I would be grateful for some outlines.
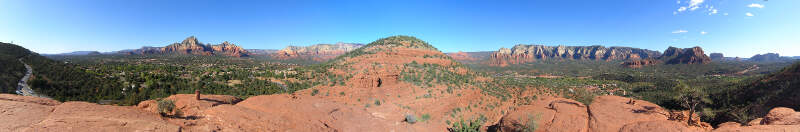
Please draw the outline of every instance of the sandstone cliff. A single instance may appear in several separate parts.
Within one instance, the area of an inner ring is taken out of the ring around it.
[[[510,64],[519,64],[529,62],[533,62],[537,60],[558,59],[589,60],[603,60],[607,61],[616,60],[636,60],[658,56],[659,52],[643,49],[627,47],[615,47],[593,46],[556,46],[534,45],[524,45],[520,44],[515,46],[510,49],[506,48],[502,48],[493,54],[491,56],[489,64],[497,66],[504,66]]]
[[[361,44],[355,43],[340,43],[342,42],[334,44],[318,44],[310,46],[289,46],[270,55],[272,58],[281,60],[296,59],[309,59],[317,61],[326,61],[348,52],[356,49],[365,45]]]
[[[623,62],[623,66],[631,68],[640,68],[646,66],[655,65],[661,63],[661,61],[656,59],[648,58],[649,59],[632,60]]]
[[[190,36],[184,40],[180,43],[176,43],[163,47],[145,47],[138,49],[133,50],[121,51],[118,53],[131,54],[173,54],[171,53],[182,54],[201,55],[210,56],[217,55],[239,57],[244,57],[248,56],[248,51],[240,47],[230,43],[226,41],[220,44],[215,45],[205,44],[205,45],[197,40],[194,36]]]
[[[704,52],[702,48],[695,46],[697,47],[690,48],[686,48],[682,49],[674,47],[670,47],[666,50],[665,50],[663,55],[658,58],[661,59],[667,64],[706,64],[711,62],[711,58],[704,54]]]

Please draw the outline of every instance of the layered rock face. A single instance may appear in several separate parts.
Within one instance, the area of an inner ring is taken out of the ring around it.
[[[363,44],[351,43],[340,43],[334,44],[318,44],[310,46],[289,46],[277,52],[270,55],[271,57],[282,60],[304,58],[309,58],[313,60],[321,61],[325,61],[331,59],[348,52],[364,46]]]
[[[238,57],[243,57],[248,56],[248,51],[240,47],[230,43],[226,41],[220,44],[215,45],[205,44],[205,45],[198,41],[194,36],[190,36],[184,40],[180,43],[176,43],[163,47],[145,47],[138,49],[127,51],[122,51],[119,53],[132,54],[164,54],[175,53],[182,54],[203,55],[207,56],[218,55]]]
[[[645,66],[654,65],[662,63],[667,64],[706,64],[710,63],[712,59],[705,54],[701,47],[686,48],[682,48],[684,49],[674,47],[670,47],[666,49],[662,55],[656,58],[650,58],[629,60],[622,63],[623,66],[633,68],[640,68]],[[723,55],[719,54],[717,55],[721,57]]]
[[[623,62],[623,66],[631,68],[641,68],[641,67],[653,65],[661,63],[659,60],[653,59],[641,59],[639,60],[634,60]]]
[[[704,52],[701,47],[686,48],[682,49],[674,47],[669,47],[660,58],[660,59],[664,60],[666,64],[706,64],[711,62],[711,58],[704,54]]]
[[[613,60],[634,60],[658,56],[659,52],[650,50],[627,47],[611,47],[607,48],[602,46],[555,46],[533,45],[523,45],[519,44],[510,49],[502,48],[490,56],[490,65],[503,66],[510,64],[517,64],[529,62],[533,62],[537,60],[558,59],[592,60],[604,60],[608,61]]]

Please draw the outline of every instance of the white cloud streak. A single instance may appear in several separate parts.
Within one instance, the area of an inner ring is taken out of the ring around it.
[[[686,11],[693,11],[698,9],[702,7],[702,4],[706,1],[704,0],[689,0],[688,3],[688,5],[679,7],[677,10],[678,13],[683,12]],[[685,2],[681,2],[680,0],[676,2],[679,5],[681,5],[681,3],[687,3]],[[709,8],[708,4],[706,6],[702,8]],[[677,14],[677,13],[673,13],[673,14]],[[711,9],[712,8],[714,7],[710,7]]]
[[[677,30],[670,33],[676,34],[685,33],[689,32],[686,30],[679,29],[681,30]]]
[[[751,4],[746,7],[755,8],[764,8],[765,6],[760,4],[754,3]]]
[[[745,14],[745,15],[750,17],[754,16],[752,13],[748,12],[746,13]]]

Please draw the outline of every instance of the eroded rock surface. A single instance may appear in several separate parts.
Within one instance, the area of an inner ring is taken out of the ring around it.
[[[588,115],[586,106],[579,102],[573,100],[561,98],[545,98],[547,99],[536,100],[532,105],[521,106],[514,111],[509,113],[503,117],[500,123],[500,129],[503,131],[522,131],[533,128],[534,123],[537,130],[542,131],[559,131],[582,132],[588,131]]]

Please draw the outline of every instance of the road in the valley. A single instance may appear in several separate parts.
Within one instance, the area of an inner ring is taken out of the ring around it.
[[[23,63],[26,68],[26,73],[22,79],[18,82],[18,85],[16,93],[25,96],[30,96],[43,97],[47,97],[45,96],[39,95],[34,92],[27,84],[27,80],[29,79],[32,74],[33,70],[32,67],[22,61],[22,58],[19,58],[21,59],[17,59],[21,62],[19,63]]]

